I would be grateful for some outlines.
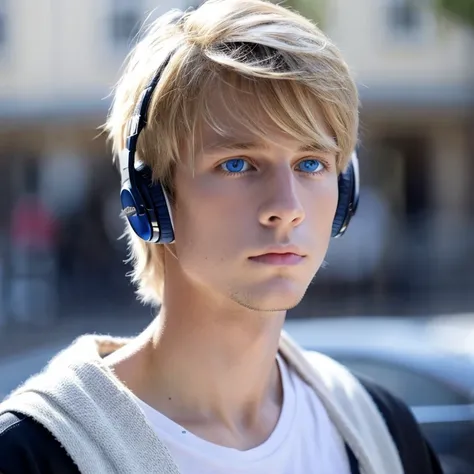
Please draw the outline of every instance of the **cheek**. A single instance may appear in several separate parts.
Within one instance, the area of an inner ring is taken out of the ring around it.
[[[311,198],[311,203],[306,208],[306,219],[310,219],[312,226],[316,226],[321,231],[331,226],[336,212],[338,201],[338,192],[337,177],[328,179],[325,183],[320,183],[316,191]]]
[[[327,206],[329,218],[333,221],[337,208],[339,196],[339,192],[337,178],[331,187],[331,190],[327,198]]]
[[[176,197],[176,205],[174,211],[175,237],[176,251],[181,258],[195,262],[210,261],[221,262],[226,260],[237,242],[242,239],[242,235],[239,236],[239,230],[246,227],[238,224],[249,215],[248,209],[243,215],[244,208],[237,198],[226,190],[218,189],[210,183],[202,182],[198,179],[184,179],[178,189],[183,190]]]

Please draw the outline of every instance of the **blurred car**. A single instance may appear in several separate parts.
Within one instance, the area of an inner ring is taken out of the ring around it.
[[[412,410],[426,436],[439,456],[446,474],[474,474],[474,377],[474,358],[469,351],[461,351],[462,342],[474,329],[468,323],[459,328],[463,338],[446,337],[453,334],[437,320],[424,318],[416,319],[373,318],[362,318],[292,320],[288,321],[285,329],[305,348],[323,353],[342,363],[354,373],[363,375],[378,383],[403,400]]]

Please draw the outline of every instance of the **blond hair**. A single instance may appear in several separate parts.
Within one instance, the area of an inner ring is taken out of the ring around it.
[[[226,103],[235,100],[228,107],[228,113],[232,114],[254,134],[265,136],[261,121],[256,117],[255,110],[261,111],[281,130],[303,141],[317,142],[321,148],[337,152],[338,171],[345,167],[356,145],[358,129],[358,95],[356,86],[347,65],[336,47],[312,22],[295,12],[265,0],[209,0],[195,10],[184,12],[173,10],[151,23],[128,56],[123,73],[115,88],[113,103],[105,128],[112,142],[114,155],[118,155],[125,145],[126,124],[141,93],[162,63],[169,58],[150,103],[147,126],[140,136],[137,148],[137,156],[153,170],[153,179],[160,180],[172,191],[172,172],[182,149],[196,139],[198,127],[205,122],[224,136],[233,133],[211,115],[208,98],[210,92],[225,94]],[[131,277],[143,302],[159,304],[163,294],[164,278],[164,246],[143,242],[127,227],[133,270]],[[238,97],[228,93],[229,84],[240,93],[254,94],[256,107],[252,112],[238,106]],[[326,126],[331,130],[331,137],[321,129],[321,112]]]

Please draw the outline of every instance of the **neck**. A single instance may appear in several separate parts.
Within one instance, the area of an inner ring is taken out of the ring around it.
[[[257,417],[262,407],[268,399],[277,400],[280,396],[280,380],[275,360],[281,331],[285,316],[284,312],[274,313],[260,313],[232,304],[225,304],[210,295],[195,294],[190,287],[181,294],[186,294],[187,298],[165,292],[164,302],[153,333],[151,358],[157,386],[168,387],[167,397],[176,400],[180,410],[188,408],[190,412],[204,414],[210,418],[219,418],[225,423],[231,425],[243,420]]]

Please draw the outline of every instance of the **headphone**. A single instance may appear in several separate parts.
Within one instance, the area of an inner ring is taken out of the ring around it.
[[[139,135],[147,123],[147,114],[152,95],[160,78],[170,59],[171,54],[157,72],[148,85],[142,92],[137,102],[132,116],[127,124],[127,131],[126,146],[120,154],[119,161],[121,177],[121,189],[120,196],[123,216],[125,216],[136,235],[147,242],[162,244],[168,244],[174,242],[174,234],[171,208],[167,194],[160,182],[153,182],[151,168],[135,158],[136,148]],[[349,224],[357,209],[359,200],[359,166],[357,153],[354,152],[346,169],[340,173],[338,180],[338,204],[332,226],[331,237],[338,238],[345,233]]]

